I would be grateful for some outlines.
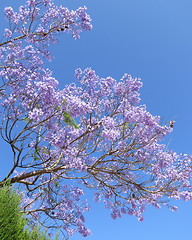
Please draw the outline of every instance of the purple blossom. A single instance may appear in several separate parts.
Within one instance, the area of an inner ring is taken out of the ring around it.
[[[8,29],[6,27],[4,36],[7,38],[11,38],[12,36],[12,32]]]
[[[29,119],[36,121],[40,121],[42,116],[43,116],[44,113],[43,112],[41,109],[34,108],[32,111],[30,111],[28,115]]]

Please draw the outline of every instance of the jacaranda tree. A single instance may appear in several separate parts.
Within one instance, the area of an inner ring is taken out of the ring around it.
[[[5,178],[0,183],[0,187],[7,180],[21,188],[23,196],[22,210],[36,221],[51,231],[58,227],[64,233],[72,234],[77,231],[84,236],[90,235],[90,230],[85,227],[84,212],[91,209],[83,196],[85,189],[93,189],[95,201],[103,201],[107,208],[111,209],[111,215],[114,219],[124,214],[135,215],[139,220],[143,220],[142,214],[148,204],[159,208],[163,205],[168,207],[172,210],[176,210],[175,206],[171,206],[167,203],[171,198],[188,200],[192,198],[190,181],[191,173],[191,158],[184,154],[178,155],[159,142],[172,130],[173,124],[160,124],[160,118],[149,113],[144,105],[140,105],[139,90],[142,85],[141,80],[126,74],[118,81],[111,77],[101,78],[90,68],[83,70],[79,69],[75,71],[77,82],[66,86],[62,89],[58,89],[58,82],[46,67],[45,60],[51,61],[52,56],[48,48],[50,44],[57,43],[58,35],[71,33],[74,38],[78,40],[80,32],[92,29],[91,20],[84,7],[71,11],[66,7],[54,5],[53,0],[30,0],[16,12],[10,7],[5,7],[5,15],[9,23],[4,34],[4,40],[0,44],[0,67],[1,83],[0,87],[1,105],[1,129],[1,137],[10,147],[12,151],[12,167]]]

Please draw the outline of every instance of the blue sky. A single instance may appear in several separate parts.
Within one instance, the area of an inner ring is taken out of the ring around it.
[[[69,36],[62,37],[59,44],[52,48],[55,58],[50,67],[53,71],[55,76],[60,82],[61,89],[66,84],[74,81],[74,70],[79,67],[83,68],[90,67],[96,70],[97,74],[103,77],[111,76],[118,79],[126,72],[136,77],[140,77],[144,84],[141,92],[142,104],[146,104],[148,111],[155,115],[161,115],[163,124],[172,119],[176,121],[174,131],[166,140],[169,148],[179,153],[184,152],[190,154],[192,153],[192,143],[191,139],[192,129],[192,49],[192,0],[120,0],[116,1],[104,0],[58,0],[56,1],[71,8],[74,8],[86,5],[93,20],[93,30],[82,34],[80,40],[76,41]],[[121,219],[113,220],[109,217],[110,213],[99,204],[94,204],[91,211],[87,214],[87,226],[92,229],[93,235],[87,238],[89,240],[115,240],[119,239],[124,240],[168,240],[192,239],[192,203],[188,202],[178,202],[180,210],[174,213],[165,208],[159,210],[149,207],[144,215],[145,219],[144,222],[138,222],[136,218],[127,216]],[[4,0],[0,0],[0,11],[2,12],[4,6],[10,5],[15,6],[25,1]],[[4,162],[8,152],[2,151],[0,160],[3,167],[2,174],[6,167]],[[1,32],[4,26],[3,15],[0,14]],[[77,234],[72,240],[80,240],[85,239]]]

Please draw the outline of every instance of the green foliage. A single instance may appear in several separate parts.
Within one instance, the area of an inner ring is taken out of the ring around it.
[[[33,155],[34,161],[40,160],[39,153],[39,148],[36,148]]]
[[[71,117],[69,113],[65,112],[63,112],[64,122],[69,125],[75,127],[73,128],[78,129],[79,127],[75,120]],[[66,104],[66,99],[64,99],[61,104],[64,105]],[[61,109],[61,107],[60,106],[56,106],[56,109],[60,111]]]
[[[69,125],[75,127],[73,128],[78,129],[79,127],[76,122],[70,115],[69,113],[65,112],[63,114],[65,123]]]
[[[30,231],[28,230],[29,235],[29,239],[32,240],[49,240],[51,239],[46,236],[46,231],[43,232],[42,233],[40,228],[36,226],[32,231]]]
[[[21,213],[20,209],[20,205],[21,197],[11,187],[7,185],[0,188],[0,239],[3,240],[46,240],[51,239],[47,237],[45,232],[41,232],[39,228],[35,227],[32,231],[27,226],[27,219],[24,214]]]
[[[20,198],[9,186],[5,186],[0,189],[0,239],[3,240],[19,240],[17,239],[23,240],[27,239],[26,236],[26,231],[23,231],[25,224],[26,226],[26,221],[24,217],[22,217],[20,212],[19,210]]]
[[[27,118],[23,118],[23,121],[27,122],[27,123],[32,120],[30,120],[30,119],[26,117]]]

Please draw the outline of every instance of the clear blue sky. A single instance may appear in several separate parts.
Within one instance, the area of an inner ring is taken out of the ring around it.
[[[174,131],[166,140],[169,144],[169,148],[179,153],[184,152],[190,154],[192,153],[192,93],[192,0],[120,0],[116,1],[106,0],[54,0],[71,8],[74,8],[86,5],[93,20],[93,30],[82,34],[80,40],[76,41],[69,36],[63,37],[59,45],[53,47],[55,59],[49,67],[54,71],[54,75],[60,82],[61,87],[74,80],[74,70],[78,67],[84,68],[91,67],[96,70],[97,74],[104,77],[111,76],[117,79],[121,77],[125,72],[137,77],[142,78],[144,85],[141,92],[142,103],[147,105],[147,110],[154,114],[162,116],[162,122],[164,123],[170,120],[176,120]],[[166,209],[157,210],[150,207],[146,210],[144,222],[138,222],[136,218],[127,216],[121,219],[113,220],[109,217],[110,212],[102,207],[100,204],[94,204],[92,210],[87,215],[87,226],[92,229],[93,235],[86,239],[91,240],[178,240],[183,239],[188,240],[192,240],[192,203],[188,202],[178,202],[180,210],[174,213]],[[0,0],[0,11],[2,12],[4,6],[9,5],[15,6],[25,1],[5,0]],[[6,170],[5,161],[8,152],[1,152],[1,166]],[[81,240],[85,238],[77,235],[70,240]],[[3,15],[0,13],[1,31],[2,29],[2,19]]]

